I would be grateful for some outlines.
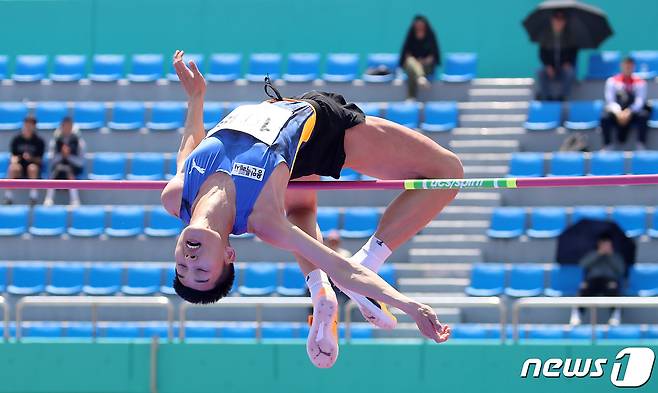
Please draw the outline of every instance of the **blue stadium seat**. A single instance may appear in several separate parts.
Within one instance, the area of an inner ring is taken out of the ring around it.
[[[92,62],[92,70],[89,75],[89,79],[95,82],[114,82],[120,79],[124,76],[125,66],[125,56],[121,55],[103,54],[94,55]]]
[[[220,329],[217,327],[204,325],[188,324],[185,328],[185,336],[186,340],[201,340],[214,339],[218,338],[219,333]]]
[[[572,101],[568,103],[569,111],[567,120],[564,122],[564,126],[568,129],[573,130],[588,130],[593,129],[599,126],[601,114],[603,107],[602,101],[597,100],[595,101]]]
[[[232,326],[225,326],[221,327],[219,334],[222,339],[256,339],[256,330],[255,326],[244,324],[237,324]]]
[[[60,322],[25,322],[22,326],[21,336],[25,338],[53,339],[57,339],[63,336],[63,330],[62,326]]]
[[[142,333],[141,337],[146,338],[150,338],[157,337],[161,339],[168,339],[168,327],[165,323],[155,322],[142,327]],[[176,330],[179,330],[175,328],[173,333],[174,338],[178,337]]]
[[[323,207],[319,207],[317,213],[317,221],[323,236],[326,236],[332,231],[339,229],[339,223],[340,213],[337,208]]]
[[[605,80],[619,72],[619,70],[621,59],[620,51],[603,51],[601,52],[594,52],[589,55],[589,59],[586,79],[593,80]]]
[[[87,284],[83,286],[83,292],[88,295],[114,295],[119,291],[122,281],[122,269],[119,265],[107,264],[95,264],[90,267],[89,271]]]
[[[307,291],[304,275],[299,267],[296,263],[286,263],[281,270],[281,278],[280,283],[277,287],[277,293],[284,296],[304,296]]]
[[[261,327],[261,338],[265,340],[272,339],[278,340],[281,339],[293,339],[299,337],[299,325],[292,323],[280,323],[264,323]]]
[[[534,131],[552,130],[558,128],[561,122],[562,104],[559,102],[550,102],[532,101],[529,105],[527,119],[523,126],[527,129]]]
[[[176,154],[174,154],[168,159],[166,172],[165,177],[168,180],[172,178],[175,176],[177,167],[176,169],[177,164],[176,159]]]
[[[33,82],[40,81],[46,78],[48,63],[48,57],[44,55],[18,55],[15,59],[14,73],[13,76],[14,81],[21,82]]]
[[[654,128],[658,128],[658,110],[652,110],[651,116],[648,122],[649,127]],[[650,100],[653,109],[654,108],[658,108],[658,100]]]
[[[418,103],[414,102],[392,102],[387,105],[386,112],[386,117],[387,119],[412,129],[417,128],[419,124],[419,117],[420,111]]]
[[[68,110],[66,102],[40,102],[36,104],[35,115],[38,121],[37,128],[41,130],[49,130],[56,129],[60,124],[62,119],[68,114]]]
[[[73,112],[73,117],[76,126],[83,130],[90,130],[99,129],[105,126],[106,116],[106,108],[104,103],[100,102],[86,102],[78,102],[74,103]]]
[[[366,323],[362,324],[351,323],[350,328],[350,335],[352,340],[367,340],[373,338],[373,329],[371,325]],[[342,339],[346,337],[346,329],[345,325],[341,323],[338,330],[339,336]],[[304,337],[305,337],[309,334],[305,334]]]
[[[0,293],[4,293],[6,289],[7,285],[7,266],[3,264],[4,265],[0,265]]]
[[[184,58],[185,63],[189,64],[190,61],[194,61],[200,71],[203,75],[205,68],[205,59],[204,55],[200,54],[191,54],[185,53]],[[166,77],[170,81],[178,82],[179,80],[177,75],[173,66],[173,62],[169,62],[168,71]]]
[[[447,101],[443,102],[439,101],[435,101],[431,102],[426,102],[424,109],[424,120],[420,126],[421,129],[428,132],[442,132],[449,131],[458,126],[458,110],[457,103],[452,101]]]
[[[79,237],[95,237],[99,236],[104,232],[105,224],[105,208],[102,206],[81,206],[74,209],[71,214],[71,224],[68,230],[68,235]]]
[[[0,55],[0,80],[6,79],[8,75],[8,57],[5,55]]]
[[[604,339],[615,340],[638,340],[642,339],[642,333],[640,325],[620,325],[618,326],[609,326],[607,334]]]
[[[395,268],[393,264],[385,264],[380,268],[378,272],[379,276],[392,286],[395,287],[397,286],[396,281],[396,272]]]
[[[590,160],[590,171],[591,175],[599,176],[610,175],[622,175],[626,173],[625,166],[625,160],[623,152],[600,151],[598,152],[592,153]]]
[[[21,235],[27,231],[28,227],[29,208],[27,206],[17,205],[15,206],[0,206],[0,236],[17,236]]]
[[[471,280],[470,284],[464,291],[470,296],[498,296],[503,294],[506,282],[506,270],[504,265],[492,263],[479,263],[473,265],[471,273]]]
[[[543,266],[531,264],[517,264],[512,266],[510,272],[509,283],[505,290],[505,294],[512,297],[523,297],[538,296],[542,294],[545,288],[544,279],[545,271]]]
[[[350,208],[345,210],[344,217],[343,227],[340,231],[340,235],[345,238],[366,238],[372,235],[375,231],[377,227],[379,218],[379,213],[375,208],[359,207],[357,208]]]
[[[132,237],[142,234],[144,229],[145,214],[143,206],[113,206],[111,213],[109,226],[105,230],[106,234],[113,237]]]
[[[652,214],[652,218],[650,226],[648,230],[648,233],[650,237],[654,238],[658,238],[658,208],[654,208],[654,213]],[[2,229],[0,229],[0,235],[2,235]]]
[[[65,336],[66,338],[87,339],[91,339],[93,336],[93,327],[91,323],[87,322],[68,322],[67,324]]]
[[[69,82],[78,81],[86,76],[86,64],[87,58],[83,55],[57,55],[54,60],[53,70],[50,75],[50,79],[57,82]]]
[[[100,332],[99,336],[103,338],[110,339],[134,339],[140,337],[139,328],[133,323],[126,322],[122,323],[115,322],[110,324],[105,324],[105,326],[99,327]]]
[[[326,64],[326,71],[323,75],[323,80],[330,82],[350,82],[357,78],[359,67],[359,55],[351,53],[332,53],[327,55]]]
[[[539,326],[528,326],[526,336],[528,339],[545,340],[557,340],[565,338],[565,332],[563,327],[559,325],[557,326],[547,325]]]
[[[175,276],[175,272],[176,274],[175,268],[164,268],[165,274],[165,280],[160,287],[160,293],[167,295],[174,295],[175,291],[173,287],[173,283]],[[237,279],[237,274],[236,277]]]
[[[237,80],[241,75],[241,71],[242,55],[234,53],[223,53],[221,54],[211,54],[210,61],[209,70],[206,76],[206,80],[214,82],[227,82]]]
[[[182,229],[182,223],[178,218],[171,215],[163,208],[160,205],[151,209],[149,216],[149,222],[144,231],[145,234],[152,237],[170,237],[177,236]]]
[[[366,116],[370,116],[381,117],[382,110],[381,105],[380,103],[374,102],[361,102],[363,103],[358,103],[357,106],[363,111]]]
[[[35,295],[43,292],[46,284],[46,269],[44,265],[38,264],[34,264],[30,265],[14,265],[12,268],[12,280],[11,284],[7,286],[7,292],[16,295]]]
[[[512,154],[509,166],[509,172],[508,176],[513,177],[540,177],[544,175],[544,153],[539,153],[517,152]]]
[[[515,238],[521,236],[525,230],[526,222],[526,213],[523,208],[515,207],[499,207],[494,209],[492,214],[490,227],[487,232],[487,236],[494,238]]]
[[[160,180],[164,178],[164,155],[160,153],[137,153],[133,155],[131,162],[131,168],[126,178],[129,180]]]
[[[247,266],[244,271],[244,276],[242,284],[239,287],[240,294],[247,296],[266,296],[271,294],[277,289],[277,265],[274,263],[254,263]]]
[[[0,152],[0,178],[5,178],[7,177],[7,173],[10,160],[10,154],[7,152]]]
[[[266,75],[269,75],[272,80],[280,79],[282,58],[279,53],[255,53],[250,55],[249,60],[248,71],[245,77],[249,81],[262,83]]]
[[[649,339],[658,339],[658,326],[656,325],[652,325],[654,326],[648,326],[646,332],[646,338]]]
[[[90,179],[99,180],[118,180],[123,179],[126,171],[126,158],[124,153],[96,153],[93,158],[92,165],[92,169],[88,176]]]
[[[32,224],[29,228],[29,233],[36,236],[58,236],[66,232],[67,225],[67,211],[65,207],[61,206],[52,206],[48,207],[44,206],[36,206],[33,211]]]
[[[584,154],[579,152],[554,152],[549,163],[549,169],[548,176],[583,176],[585,173],[585,163]]]
[[[583,280],[583,271],[581,267],[577,265],[554,265],[550,271],[550,281],[549,286],[545,289],[544,294],[547,296],[555,297],[566,296],[574,296],[578,294],[579,287]]]
[[[0,102],[0,130],[17,130],[21,128],[24,120],[28,112],[26,104],[21,102]]]
[[[121,291],[125,294],[130,295],[150,295],[158,292],[160,288],[162,280],[162,269],[159,267],[142,265],[144,266],[131,266],[126,269],[127,277],[126,284],[121,287]]]
[[[204,129],[208,130],[212,129],[224,116],[224,105],[219,102],[206,102],[204,105],[204,114],[203,118],[204,124]]]
[[[372,53],[367,56],[366,63],[368,69],[377,69],[383,67],[389,71],[390,73],[386,75],[372,75],[365,73],[363,74],[362,78],[365,82],[378,83],[383,83],[390,82],[395,79],[399,61],[399,54],[395,53]]]
[[[308,82],[318,78],[320,65],[320,54],[316,53],[292,53],[288,55],[287,64],[287,72],[283,75],[283,79],[289,82]]]
[[[608,213],[605,207],[601,206],[579,206],[574,208],[571,217],[571,223],[574,224],[583,219],[603,220],[603,221],[608,219]]]
[[[642,206],[619,206],[614,208],[612,215],[612,219],[618,224],[628,237],[634,238],[642,235],[646,232],[647,226],[647,215],[646,208]]]
[[[567,217],[565,208],[559,207],[535,207],[532,211],[530,217],[530,226],[527,231],[527,235],[534,238],[553,238],[559,236],[566,227],[567,223]]]
[[[144,127],[144,121],[146,109],[143,102],[129,101],[125,101],[123,102],[115,102],[112,111],[111,119],[108,123],[108,127],[114,130],[137,130]]]
[[[634,264],[630,270],[629,274],[628,283],[625,294],[629,296],[658,296],[658,264]]]
[[[186,106],[183,102],[173,102],[165,101],[163,102],[155,102],[152,107],[151,114],[151,120],[145,126],[151,130],[176,130],[184,126]]]
[[[658,151],[635,151],[632,157],[631,166],[631,174],[658,174]]]
[[[50,270],[50,283],[45,288],[46,292],[53,295],[76,295],[82,292],[82,288],[85,280],[85,270],[84,265],[67,263],[69,264],[55,265]]]
[[[487,329],[481,324],[470,323],[468,324],[459,324],[452,326],[451,333],[451,339],[459,340],[466,339],[468,340],[473,339],[485,339],[489,338]]]
[[[649,50],[645,51],[631,51],[630,56],[636,61],[636,75],[642,78],[646,79],[650,79],[655,78],[658,74],[658,51],[654,50]]]
[[[477,53],[448,53],[446,56],[444,70],[441,77],[443,81],[450,82],[466,82],[475,78],[477,66]]]
[[[132,56],[131,65],[131,72],[127,75],[127,79],[132,82],[152,82],[162,77],[163,71],[163,54],[136,54]]]
[[[572,327],[566,331],[566,338],[573,340],[591,340],[592,336],[592,329],[591,325],[580,325]],[[597,326],[595,333],[596,339],[604,339],[604,332],[601,326]]]

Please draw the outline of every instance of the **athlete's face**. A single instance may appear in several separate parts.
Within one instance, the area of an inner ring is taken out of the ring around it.
[[[235,262],[235,250],[215,232],[207,228],[188,226],[183,231],[178,239],[175,251],[176,273],[182,284],[193,289],[204,291],[212,289],[223,272],[227,264]]]

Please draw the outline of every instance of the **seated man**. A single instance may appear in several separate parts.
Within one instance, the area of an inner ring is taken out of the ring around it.
[[[409,239],[456,196],[455,190],[425,191],[404,191],[387,209],[374,236],[348,261],[322,244],[322,237],[316,222],[316,195],[314,191],[287,191],[288,182],[293,179],[322,175],[338,178],[343,165],[368,175],[385,179],[408,178],[461,178],[463,169],[458,158],[423,135],[383,119],[365,116],[356,105],[346,103],[342,96],[330,93],[309,92],[296,99],[284,99],[269,83],[265,86],[276,94],[276,99],[259,104],[239,106],[206,134],[203,127],[203,105],[206,83],[193,61],[187,67],[183,61],[183,52],[177,51],[174,56],[174,67],[189,98],[185,129],[177,158],[177,173],[162,191],[162,203],[170,213],[181,218],[187,225],[180,235],[175,249],[176,273],[174,288],[181,297],[190,302],[203,303],[215,302],[228,293],[233,283],[235,252],[229,242],[229,234],[252,233],[273,246],[293,252],[306,278],[314,306],[313,318],[307,345],[310,360],[318,367],[331,367],[338,356],[336,329],[337,301],[326,274],[360,305],[362,311],[370,321],[383,327],[395,327],[395,318],[385,309],[384,302],[405,312],[415,320],[423,335],[440,343],[449,337],[449,327],[441,325],[432,309],[401,294],[375,273],[392,251]]]
[[[75,180],[77,176],[81,175],[84,170],[84,165],[85,143],[80,135],[78,130],[74,127],[72,118],[67,116],[62,120],[59,128],[54,131],[53,138],[49,144],[49,152],[51,156],[51,179],[64,180]],[[70,203],[73,207],[80,204],[79,194],[77,189],[69,189]],[[48,189],[44,201],[44,205],[48,206],[54,204],[55,189]]]
[[[650,115],[647,103],[647,86],[644,80],[633,75],[635,68],[635,61],[628,56],[621,64],[621,73],[607,79],[605,87],[605,99],[606,103],[605,112],[601,121],[604,149],[609,150],[614,148],[613,130],[617,131],[617,141],[621,144],[626,142],[630,128],[636,128],[638,133],[637,149],[642,151],[646,148],[648,129],[648,122]]]
[[[597,249],[586,255],[579,263],[584,270],[584,281],[581,285],[579,295],[584,296],[619,296],[621,284],[625,274],[625,264],[623,259],[619,254],[615,253],[612,240],[610,234],[605,233],[599,236],[597,243]],[[612,308],[609,324],[614,325],[618,325],[620,320],[620,309]],[[571,324],[574,325],[580,324],[581,319],[580,316],[583,310],[572,309]]]
[[[11,156],[8,171],[8,178],[13,179],[36,179],[40,178],[42,160],[45,150],[45,144],[43,140],[36,132],[36,118],[32,116],[27,116],[24,120],[21,132],[12,139],[10,145]],[[36,204],[38,195],[36,189],[31,189],[29,195],[31,204]],[[11,190],[5,190],[5,204],[9,204],[13,203],[13,195]]]

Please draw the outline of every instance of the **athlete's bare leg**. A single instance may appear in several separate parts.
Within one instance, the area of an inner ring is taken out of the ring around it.
[[[285,200],[285,208],[289,221],[297,226],[303,231],[321,242],[323,241],[322,235],[317,224],[317,193],[313,190],[289,190],[286,191]],[[304,275],[308,275],[309,272],[316,269],[315,265],[298,255],[294,255]],[[297,180],[319,180],[319,176],[313,175],[300,178]]]
[[[345,140],[346,166],[366,175],[383,179],[463,178],[463,167],[457,156],[420,133],[387,120],[368,116],[366,122],[346,130]],[[389,205],[380,221],[375,236],[386,244],[393,251],[411,238],[441,211],[457,194],[457,190],[406,190]]]

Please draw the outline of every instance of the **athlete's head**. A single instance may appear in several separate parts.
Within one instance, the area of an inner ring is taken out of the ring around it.
[[[227,295],[232,288],[235,276],[233,263],[235,259],[235,251],[230,245],[227,238],[223,238],[216,232],[206,227],[191,226],[185,228],[178,239],[175,251],[176,271],[174,282],[174,289],[179,296],[189,302],[205,304],[215,302]]]

